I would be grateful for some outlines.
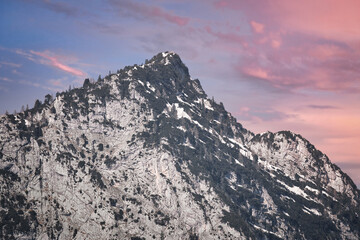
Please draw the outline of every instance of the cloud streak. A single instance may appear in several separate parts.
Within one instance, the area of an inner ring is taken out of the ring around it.
[[[44,64],[49,65],[60,70],[71,74],[77,76],[85,76],[86,74],[80,70],[78,69],[73,68],[60,62],[60,61],[57,57],[53,56],[50,56],[51,53],[47,51],[43,52],[39,52],[31,50],[30,49],[30,53],[34,55],[40,56],[42,59],[39,61]]]
[[[15,53],[25,58],[30,61],[41,64],[50,66],[59,70],[70,74],[75,76],[79,76],[82,77],[86,75],[84,72],[79,69],[69,66],[69,64],[65,63],[63,63],[61,59],[66,59],[69,57],[59,56],[56,55],[50,51],[47,50],[42,52],[32,50],[26,51],[21,49],[17,49],[13,50],[10,49],[10,51]],[[20,64],[19,67],[21,66]]]
[[[80,13],[79,9],[65,2],[61,2],[52,0],[21,0],[24,2],[38,5],[39,6],[54,12],[63,14],[69,16],[78,16]]]
[[[19,68],[23,65],[15,63],[11,62],[4,61],[0,61],[0,67],[5,66],[11,67],[14,68]]]
[[[0,77],[0,80],[3,81],[8,82],[12,82],[12,80],[6,77]]]
[[[307,105],[308,108],[317,109],[339,109],[338,107],[330,105]]]
[[[170,11],[158,6],[152,6],[142,3],[138,3],[135,1],[122,0],[118,1],[114,0],[109,0],[110,5],[115,8],[119,14],[125,14],[132,17],[136,18],[140,18],[149,19],[155,21],[163,21],[178,25],[179,26],[184,26],[188,24],[190,19],[186,17],[179,16]]]

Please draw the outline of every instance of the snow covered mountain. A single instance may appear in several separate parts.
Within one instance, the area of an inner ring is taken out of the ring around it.
[[[85,81],[83,87],[60,93],[54,98],[47,94],[43,104],[38,100],[33,108],[15,115],[2,115],[0,121],[0,239],[285,239],[360,239],[360,206],[359,191],[350,178],[304,138],[289,131],[273,133],[255,134],[243,128],[222,105],[208,98],[197,79],[191,80],[188,70],[177,54],[164,51],[142,65],[129,66],[96,82]]]

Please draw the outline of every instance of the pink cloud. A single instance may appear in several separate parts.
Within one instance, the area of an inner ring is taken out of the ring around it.
[[[296,1],[280,0],[271,1],[263,0],[255,1],[233,0],[221,0],[215,2],[214,6],[219,9],[226,9],[240,11],[246,14],[250,19],[255,18],[260,19],[273,27],[275,26],[286,31],[293,31],[317,35],[322,37],[349,40],[359,39],[360,33],[360,16],[359,12],[360,6],[360,1],[354,0],[345,0],[341,1],[333,0],[319,0],[315,1],[311,0]]]
[[[142,10],[146,13],[151,17],[155,17],[164,19],[172,23],[174,23],[180,26],[183,26],[189,23],[189,18],[181,17],[167,12],[158,7],[151,7],[147,9]]]
[[[150,6],[146,4],[142,4],[127,0],[116,1],[114,0],[110,0],[111,5],[122,13],[124,13],[137,18],[141,18],[157,20],[164,20],[171,23],[175,24],[179,26],[183,26],[187,25],[190,19],[186,17],[179,16],[166,9],[156,6]]]
[[[85,73],[84,73],[80,70],[73,68],[64,64],[60,62],[58,58],[53,56],[50,56],[51,53],[47,51],[43,52],[39,52],[31,50],[30,51],[31,54],[39,56],[43,58],[41,61],[43,63],[49,65],[58,69],[66,72],[76,76],[85,76]],[[44,60],[45,58],[45,62]]]
[[[216,47],[220,49],[224,49],[227,51],[234,53],[242,53],[244,49],[248,49],[249,45],[245,37],[238,34],[232,32],[230,33],[225,33],[213,30],[211,27],[207,26],[206,25],[205,30],[209,35],[210,35],[216,38],[217,42],[213,43]]]
[[[275,69],[270,68],[266,69],[259,65],[257,67],[256,65],[246,66],[245,67],[241,65],[239,66],[235,66],[240,74],[247,79],[252,82],[256,81],[262,83],[266,83],[274,88],[279,89],[285,91],[289,91],[291,92],[304,87],[305,86],[309,87],[309,84],[304,80],[290,77],[286,74],[277,73]]]
[[[228,2],[230,1],[222,0],[218,0],[220,1],[216,1],[214,5],[215,5],[216,8],[223,8],[228,7],[230,3]]]
[[[262,79],[267,80],[271,80],[271,79],[267,71],[258,67],[253,68],[251,67],[247,67],[242,70],[244,74],[248,76]]]
[[[271,46],[276,49],[280,47],[281,45],[281,41],[279,40],[273,39],[271,42]]]
[[[346,0],[342,1],[332,0],[319,0],[315,2],[310,0],[298,1],[289,1],[283,0],[278,2],[277,7],[273,6],[270,12],[275,17],[277,22],[288,29],[314,34],[329,38],[348,40],[359,39],[360,33],[360,17],[359,12],[360,6],[360,2],[356,0]]]
[[[339,91],[360,92],[360,63],[358,60],[360,57],[360,53],[354,50],[346,44],[327,40],[322,40],[309,36],[296,35],[288,34],[281,37],[271,34],[269,34],[268,38],[251,41],[254,43],[248,48],[252,51],[247,51],[247,55],[243,55],[239,58],[238,63],[233,65],[236,72],[243,76],[243,80],[253,81],[255,79],[279,89],[292,91],[296,91],[302,89],[308,89],[337,92]],[[272,37],[273,39],[269,42]]]
[[[344,57],[346,58],[349,54],[348,50],[333,44],[322,44],[320,45],[314,46],[314,48],[310,49],[309,54],[313,57],[319,60],[324,60],[332,58],[340,58]]]
[[[252,28],[254,32],[259,33],[263,33],[264,31],[264,25],[254,21],[251,21],[250,23]]]

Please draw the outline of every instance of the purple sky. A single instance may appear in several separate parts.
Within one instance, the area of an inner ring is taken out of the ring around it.
[[[199,78],[206,92],[218,102],[222,101],[227,109],[247,128],[255,132],[289,130],[299,133],[325,153],[360,185],[360,13],[360,2],[356,0],[305,0],[301,1],[273,0],[246,1],[242,0],[201,0],[197,1],[181,0],[159,0],[147,1],[113,0],[101,1],[89,0],[67,1],[43,0],[13,0],[0,2],[0,113],[19,111],[22,105],[32,106],[37,98],[42,99],[46,94],[64,90],[70,86],[79,86],[86,76],[97,79],[99,73],[103,76],[127,65],[140,64],[159,52],[170,50],[177,52],[188,67],[193,78]]]

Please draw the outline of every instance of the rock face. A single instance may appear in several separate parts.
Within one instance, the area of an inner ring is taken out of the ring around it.
[[[125,68],[93,83],[86,80],[83,87],[60,93],[53,99],[49,94],[43,103],[37,102],[34,108],[15,115],[4,115],[0,117],[0,239],[360,239],[360,205],[359,192],[351,179],[311,144],[299,135],[286,131],[275,133],[254,134],[244,128],[225,110],[223,105],[208,99],[198,80],[191,79],[187,68],[175,53],[165,52],[157,55],[144,64]]]

